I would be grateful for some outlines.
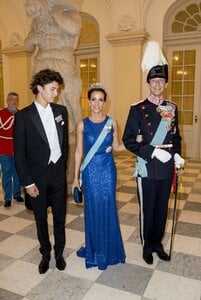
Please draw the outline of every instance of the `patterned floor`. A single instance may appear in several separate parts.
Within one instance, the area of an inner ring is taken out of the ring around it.
[[[136,183],[132,176],[133,172],[134,159],[130,156],[118,156],[116,160],[118,172],[117,202],[121,227],[127,258],[125,264],[108,267],[105,271],[100,271],[96,268],[86,270],[83,259],[76,257],[75,251],[84,243],[83,220],[83,206],[74,204],[72,198],[68,198],[68,209],[66,231],[67,242],[64,255],[67,262],[67,268],[63,271],[58,271],[55,267],[54,257],[51,259],[50,268],[46,274],[42,275],[38,274],[38,265],[40,258],[33,216],[31,212],[27,211],[22,203],[17,203],[14,199],[11,208],[4,208],[2,191],[0,194],[0,299],[7,300],[29,299],[46,300],[78,299],[91,300],[121,299],[144,300],[201,300],[201,161],[188,160],[179,182],[179,189],[177,207],[177,223],[171,262],[162,262],[154,254],[154,264],[150,266],[143,262],[139,234],[138,211],[139,210],[136,195]],[[169,247],[171,227],[172,223],[174,195],[172,193],[169,204],[169,210],[164,245],[168,252]],[[52,221],[51,214],[49,214],[49,227],[52,241]]]

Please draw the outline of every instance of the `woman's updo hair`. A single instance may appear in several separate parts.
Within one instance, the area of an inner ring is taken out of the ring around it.
[[[91,84],[88,91],[88,96],[87,94],[89,101],[91,97],[91,94],[95,91],[99,91],[103,93],[104,95],[104,101],[106,101],[107,95],[106,90],[105,92],[105,88],[102,84],[98,83],[93,83],[95,84]]]

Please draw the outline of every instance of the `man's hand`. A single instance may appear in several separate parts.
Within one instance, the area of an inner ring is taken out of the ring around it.
[[[143,140],[143,135],[138,134],[136,137],[136,141],[139,143],[141,143]]]
[[[158,159],[159,160],[164,163],[168,162],[171,158],[171,154],[168,151],[161,149],[156,148],[153,152],[152,154],[152,158],[154,158],[154,157]]]
[[[30,187],[26,188],[25,187],[27,194],[30,194],[28,195],[34,198],[35,198],[39,195],[39,191],[36,185],[35,184]]]
[[[174,158],[175,165],[177,169],[179,169],[184,165],[185,161],[178,153],[175,153]]]

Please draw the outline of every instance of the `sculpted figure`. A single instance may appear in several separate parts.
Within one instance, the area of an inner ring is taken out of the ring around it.
[[[74,132],[75,128],[81,117],[80,97],[81,93],[81,81],[77,73],[75,61],[74,52],[77,47],[79,39],[81,24],[81,20],[79,12],[81,0],[26,0],[25,8],[27,14],[33,19],[30,31],[25,41],[25,49],[31,52],[36,50],[36,55],[35,53],[33,72],[36,73],[42,69],[49,68],[59,72],[64,79],[65,87],[61,93],[60,98],[61,102],[67,107],[70,119],[69,130],[70,128],[70,133]]]

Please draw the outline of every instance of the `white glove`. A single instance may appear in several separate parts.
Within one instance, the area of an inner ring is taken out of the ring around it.
[[[158,159],[159,160],[164,163],[168,162],[171,158],[171,154],[167,151],[162,149],[156,148],[155,149],[152,154],[152,158],[154,158],[154,157]]]
[[[178,153],[175,153],[174,158],[175,165],[177,169],[178,169],[182,168],[180,167],[184,165],[185,161]]]

